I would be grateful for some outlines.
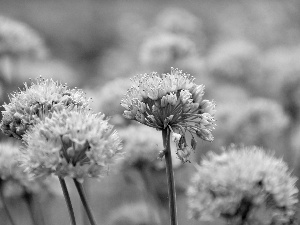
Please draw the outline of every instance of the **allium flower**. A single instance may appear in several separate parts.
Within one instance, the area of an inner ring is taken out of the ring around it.
[[[234,41],[222,43],[216,46],[212,51],[208,60],[208,66],[211,73],[215,78],[221,79],[232,82],[250,82],[251,84],[253,78],[260,74],[259,72],[260,66],[259,55],[259,51],[257,47],[251,43],[247,41],[241,40]]]
[[[45,57],[48,53],[48,51],[43,40],[38,33],[31,28],[26,24],[22,22],[13,20],[9,18],[3,17],[5,16],[0,16],[0,54],[12,55],[16,56],[25,55],[35,56],[33,57],[40,58]]]
[[[143,126],[130,126],[125,129],[119,130],[119,134],[123,141],[124,158],[120,161],[123,166],[137,166],[135,167],[144,166],[149,166],[156,169],[160,169],[164,167],[164,162],[158,158],[159,153],[163,150],[162,140],[161,134],[157,132],[149,127]],[[174,158],[173,159],[173,168],[177,167],[181,164],[179,159]],[[176,154],[172,154],[173,157]]]
[[[28,128],[46,117],[51,115],[54,111],[58,111],[67,108],[71,109],[75,107],[88,107],[88,100],[85,96],[82,90],[74,89],[70,89],[65,85],[55,82],[51,79],[51,80],[39,78],[36,83],[32,82],[30,87],[25,82],[25,89],[11,95],[10,103],[2,105],[6,111],[2,111],[3,118],[0,125],[2,130],[6,135],[13,136],[16,138],[21,139],[23,135]]]
[[[270,148],[277,148],[276,144],[290,124],[290,119],[281,105],[277,102],[270,99],[258,98],[248,99],[245,103],[237,102],[233,102],[219,105],[217,119],[222,126],[216,131],[216,141],[220,141],[219,145],[227,145],[231,143],[242,143],[248,145],[257,145]]]
[[[187,158],[191,149],[195,149],[196,143],[193,134],[207,141],[213,141],[212,131],[214,128],[214,122],[215,104],[207,100],[203,100],[204,90],[204,85],[195,85],[193,77],[177,69],[171,68],[171,74],[164,74],[160,75],[154,72],[150,74],[146,74],[137,76],[132,79],[133,85],[121,101],[121,105],[125,108],[124,115],[127,119],[135,120],[150,127],[156,128],[158,130],[162,130],[168,128],[173,132],[180,134],[181,137],[177,145],[177,154],[183,161],[187,161]],[[191,147],[188,146],[185,135],[187,130],[192,136]]]
[[[298,200],[296,195],[298,191],[295,186],[296,178],[291,176],[287,166],[281,159],[277,159],[260,148],[256,147],[245,147],[239,148],[232,146],[220,155],[213,153],[203,160],[192,180],[191,186],[188,190],[188,197],[189,213],[191,217],[201,220],[210,220],[216,218],[221,218],[232,223],[229,224],[264,224],[268,225],[273,224],[290,224],[289,222],[293,220]]]
[[[172,32],[178,34],[191,34],[195,32],[198,27],[199,23],[200,22],[198,18],[188,11],[182,8],[167,8],[160,13],[157,18],[157,23],[156,21],[157,26],[164,30]]]
[[[51,187],[51,185],[48,181],[50,180],[42,180],[40,179],[32,180],[28,173],[24,172],[24,168],[20,167],[18,160],[20,155],[19,146],[18,144],[10,142],[1,142],[0,145],[0,188],[3,188],[8,191],[11,192],[18,189],[22,189],[21,192],[33,193],[37,193],[43,190],[43,191],[47,190],[52,192],[56,191]]]
[[[78,180],[82,181],[84,177],[99,177],[105,173],[109,167],[121,154],[122,145],[118,135],[113,129],[113,126],[108,123],[103,114],[92,114],[89,110],[64,110],[53,113],[51,118],[47,118],[34,126],[23,137],[27,148],[22,151],[21,160],[27,171],[37,176],[44,176],[52,173],[60,177],[69,176]]]
[[[140,59],[142,63],[148,67],[154,69],[152,68],[160,69],[163,71],[168,68],[172,65],[177,64],[181,60],[183,60],[187,58],[196,56],[195,45],[189,38],[183,36],[170,33],[162,32],[160,34],[148,37],[142,44],[140,52]]]

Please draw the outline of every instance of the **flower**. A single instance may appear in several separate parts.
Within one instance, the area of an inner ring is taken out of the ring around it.
[[[71,109],[75,107],[88,107],[88,100],[82,90],[78,89],[68,89],[67,86],[55,81],[41,78],[38,78],[36,83],[32,82],[30,88],[25,82],[25,89],[15,93],[12,96],[9,104],[3,104],[5,111],[2,111],[3,118],[0,125],[1,129],[5,134],[16,138],[21,139],[28,128],[36,123],[40,120],[43,120],[46,116],[50,116],[55,111],[65,108]]]
[[[211,132],[214,128],[214,123],[215,103],[207,100],[203,100],[204,90],[204,85],[197,85],[193,82],[194,78],[189,75],[184,73],[180,70],[171,68],[171,74],[164,74],[160,75],[154,72],[150,74],[146,74],[137,76],[132,79],[133,85],[121,101],[121,105],[125,108],[124,114],[125,118],[137,121],[148,126],[161,130],[168,128],[173,132],[182,135],[177,145],[178,151],[183,151],[188,146],[185,135],[187,130],[192,136],[193,147],[195,147],[195,140],[193,134],[207,141],[213,141],[213,136]],[[188,160],[182,158],[183,162]]]
[[[144,41],[141,46],[140,55],[140,59],[143,65],[145,65],[150,68],[161,69],[164,71],[166,69],[171,67],[169,66],[176,64],[181,60],[187,59],[196,56],[195,45],[192,40],[187,37],[180,35],[164,32],[158,34],[147,37]]]
[[[205,158],[197,168],[197,172],[192,179],[191,185],[188,190],[188,197],[189,213],[191,217],[201,220],[209,220],[215,218],[220,218],[232,222],[229,224],[241,224],[241,220],[245,224],[287,224],[294,216],[298,200],[296,195],[298,191],[295,186],[296,178],[291,176],[287,166],[281,159],[277,159],[260,148],[254,146],[250,147],[241,147],[231,146],[225,151],[219,155],[212,153]]]
[[[119,130],[119,134],[123,142],[124,157],[121,161],[122,167],[131,166],[139,167],[142,166],[148,166],[155,169],[160,169],[164,168],[164,162],[158,158],[159,152],[163,149],[162,140],[162,135],[149,127],[139,125],[135,126],[132,125],[124,129]],[[173,168],[180,166],[180,161],[173,158]],[[176,154],[172,154],[173,157]]]
[[[104,114],[94,114],[85,109],[71,111],[65,110],[54,112],[51,118],[47,118],[34,126],[25,134],[23,138],[27,148],[22,150],[21,161],[27,171],[36,176],[46,176],[50,174],[54,174],[60,177],[68,176],[76,179],[81,182],[84,177],[99,177],[104,174],[121,154],[122,145],[119,137],[117,133],[104,117]]]
[[[24,55],[28,55],[33,56],[36,58],[45,58],[48,54],[48,50],[45,45],[44,41],[37,32],[30,27],[26,24],[22,22],[18,21],[2,16],[0,16],[0,51],[1,55],[5,54],[19,56]]]
[[[18,161],[20,153],[19,149],[21,145],[11,142],[0,142],[0,188],[4,189],[6,193],[9,192],[14,192],[14,195],[16,195],[16,190],[21,189],[22,192],[32,193],[36,193],[47,190],[51,192],[55,192],[54,187],[52,187],[53,181],[52,179],[50,184],[48,180],[42,180],[40,179],[32,180],[29,174],[25,172],[23,168],[20,166]]]

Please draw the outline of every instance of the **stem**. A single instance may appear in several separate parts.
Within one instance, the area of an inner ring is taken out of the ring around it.
[[[6,213],[9,220],[12,225],[16,225],[16,223],[15,223],[11,214],[7,206],[2,190],[1,185],[2,187],[1,182],[0,180],[0,197],[5,213]]]
[[[29,211],[32,222],[35,225],[39,225],[39,224],[36,218],[34,211],[33,198],[32,194],[29,193],[25,191],[25,194],[23,195],[24,199],[28,206]]]
[[[76,222],[74,213],[70,197],[68,191],[65,181],[63,178],[59,177],[59,179],[62,189],[63,193],[68,209],[70,220],[72,225],[76,225]]]
[[[80,183],[75,179],[73,179],[78,192],[83,205],[86,211],[88,217],[91,224],[92,225],[97,225],[94,217],[93,216],[91,209],[89,206],[89,205],[87,201],[86,195],[84,191],[84,189],[81,183]]]
[[[170,141],[170,132],[169,128],[167,128],[162,130],[163,143],[165,150],[165,151],[166,171],[168,184],[169,206],[170,214],[170,224],[173,225],[177,225],[177,221],[176,198],[175,186],[174,175],[173,171],[171,154]]]

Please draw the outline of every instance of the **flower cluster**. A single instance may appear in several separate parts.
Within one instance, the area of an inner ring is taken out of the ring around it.
[[[148,37],[143,43],[141,47],[141,52],[140,54],[141,62],[151,68],[161,68],[165,69],[165,66],[169,68],[172,64],[176,64],[180,60],[197,55],[195,49],[195,44],[188,38],[183,36],[170,33],[162,32],[160,34]]]
[[[47,116],[51,116],[54,111],[58,111],[64,108],[72,109],[75,107],[88,107],[88,100],[82,90],[76,89],[70,89],[65,85],[47,79],[39,78],[36,83],[32,82],[30,87],[25,82],[25,89],[11,95],[10,103],[2,105],[6,111],[2,111],[3,118],[0,125],[1,129],[6,135],[13,136],[16,138],[21,139],[25,132],[28,128]]]
[[[18,144],[11,142],[1,142],[0,145],[0,187],[10,192],[14,192],[14,196],[17,189],[23,189],[20,191],[25,191],[28,193],[37,193],[41,190],[45,191],[46,190],[53,192],[55,191],[51,184],[50,185],[49,180],[42,180],[40,179],[32,180],[29,174],[24,172],[24,169],[20,166],[18,161],[20,153]],[[53,183],[53,180],[50,181]]]
[[[192,148],[195,149],[196,145],[194,134],[206,141],[213,141],[213,136],[211,132],[214,128],[214,122],[215,104],[207,100],[203,100],[204,90],[204,85],[197,85],[193,82],[194,78],[177,69],[171,68],[171,74],[164,74],[160,75],[156,73],[146,74],[137,76],[132,79],[133,85],[121,101],[121,105],[125,108],[124,115],[127,119],[135,120],[141,123],[159,130],[168,129],[172,131],[173,138],[177,145],[177,154],[183,161],[187,161]],[[187,130],[192,135],[191,146],[187,145],[185,136]]]
[[[297,199],[296,195],[298,191],[295,186],[296,178],[291,176],[286,165],[282,160],[274,158],[272,155],[266,153],[263,149],[256,147],[246,147],[238,148],[232,145],[228,150],[219,155],[213,153],[203,160],[192,180],[191,185],[188,190],[189,215],[197,219],[204,220],[209,220],[215,218],[221,218],[234,224],[289,224],[290,220],[293,220],[296,208]]]
[[[36,31],[35,31],[27,25],[21,22],[12,20],[12,19],[0,16],[0,53],[3,54],[14,55],[18,56],[23,55],[30,55],[35,57],[40,58],[47,56],[48,51],[42,38],[38,35]]]
[[[162,139],[162,135],[149,127],[143,126],[129,126],[128,128],[120,130],[119,134],[123,141],[124,158],[122,160],[122,166],[134,166],[138,167],[143,166],[148,166],[152,168],[159,169],[164,168],[164,163],[158,158],[159,152],[163,150]],[[180,160],[173,157],[173,167],[176,167],[180,165]],[[174,156],[174,154],[171,155]]]
[[[93,177],[99,177],[105,173],[109,167],[121,154],[122,145],[118,135],[113,129],[113,126],[108,123],[103,114],[93,114],[89,111],[85,109],[80,109],[76,110],[64,110],[53,113],[51,119],[49,117],[32,127],[23,137],[26,147],[22,152],[20,161],[27,171],[36,176],[45,176],[52,173],[61,177],[70,176],[81,182],[85,176]]]

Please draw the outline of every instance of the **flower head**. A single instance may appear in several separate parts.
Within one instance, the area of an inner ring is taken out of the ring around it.
[[[214,128],[214,122],[215,104],[207,100],[203,100],[204,90],[204,85],[197,85],[193,82],[194,78],[177,69],[171,68],[171,74],[164,74],[160,75],[154,72],[150,74],[146,74],[137,76],[132,79],[133,85],[122,100],[121,105],[125,108],[124,115],[127,119],[135,120],[141,123],[159,130],[170,128],[171,131],[181,135],[180,139],[177,146],[179,151],[183,151],[187,146],[185,135],[187,130],[192,136],[192,142],[195,142],[193,134],[207,141],[213,141],[212,131]]]
[[[109,165],[113,164],[117,157],[121,155],[122,146],[118,134],[113,130],[113,126],[108,123],[103,114],[92,114],[89,110],[63,110],[59,112],[54,112],[51,118],[47,118],[34,126],[24,136],[24,140],[27,148],[22,150],[21,161],[27,171],[37,176],[47,175],[52,173],[61,177],[69,176],[80,181],[85,177],[99,177],[108,170]]]
[[[231,224],[238,224],[242,221],[248,224],[274,224],[285,224],[293,218],[296,209],[295,205],[298,201],[296,195],[298,191],[295,186],[296,178],[291,176],[286,165],[281,159],[277,159],[260,148],[256,147],[245,147],[239,148],[232,146],[220,155],[211,154],[203,160],[192,180],[188,193],[189,212],[192,217],[202,220],[209,220],[213,218],[220,218],[231,221]]]
[[[42,190],[45,191],[45,189],[50,191],[54,191],[50,184],[47,180],[35,179],[37,180],[32,180],[29,174],[25,172],[23,168],[21,168],[18,161],[20,154],[19,148],[21,147],[17,144],[12,142],[0,142],[0,187],[11,192],[18,189],[23,189],[20,191],[25,191],[28,193],[37,193]]]
[[[2,111],[3,118],[0,125],[1,129],[6,135],[13,136],[19,139],[21,139],[23,135],[29,127],[48,116],[50,116],[54,111],[58,111],[67,108],[71,109],[75,107],[88,107],[88,100],[82,90],[76,89],[68,89],[68,87],[58,82],[54,82],[51,78],[50,80],[41,78],[37,79],[36,83],[32,82],[30,87],[25,82],[25,89],[13,94],[10,100],[12,102],[3,105],[5,111]]]
[[[131,166],[139,168],[141,166],[148,166],[156,169],[160,169],[164,167],[164,162],[158,158],[159,152],[163,150],[162,139],[161,134],[157,132],[149,127],[138,125],[140,126],[130,126],[125,129],[119,130],[119,134],[123,141],[124,158],[121,161],[122,167]],[[173,158],[173,167],[177,167],[180,165],[180,161]],[[176,154],[172,154],[173,157]]]
[[[41,58],[47,56],[48,51],[43,40],[38,33],[26,24],[22,23],[23,22],[13,20],[9,18],[3,17],[5,16],[0,16],[0,53],[3,54],[15,55],[17,56],[24,55],[28,55],[33,56],[37,58]]]

